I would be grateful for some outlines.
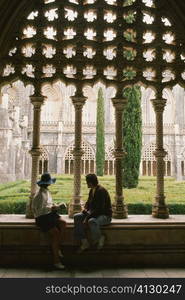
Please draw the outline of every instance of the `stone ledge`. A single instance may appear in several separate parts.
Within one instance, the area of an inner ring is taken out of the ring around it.
[[[111,224],[107,226],[102,226],[102,230],[106,237],[105,246],[100,252],[93,248],[80,255],[75,254],[78,245],[73,236],[73,220],[68,218],[68,216],[63,216],[67,223],[66,234],[62,247],[64,251],[66,264],[93,264],[97,263],[103,265],[107,264],[122,265],[145,265],[156,266],[160,265],[169,266],[180,266],[185,265],[185,215],[171,216],[166,220],[156,219],[150,216],[133,215],[123,220],[113,220]],[[24,215],[0,215],[0,264],[4,265],[11,264],[29,264],[33,265],[42,264],[48,264],[51,260],[51,254],[48,235],[41,232],[35,224],[34,220],[26,219]]]
[[[184,224],[185,226],[185,215],[172,215],[167,219],[159,219],[155,218],[150,215],[129,215],[128,218],[124,219],[114,219],[113,217],[111,224],[112,225],[117,224],[115,225],[122,224],[128,225],[131,224],[135,225],[158,224],[156,225],[163,224]],[[34,219],[29,219],[25,218],[25,215],[21,214],[0,214],[0,226],[4,224],[30,224],[34,225],[35,224]],[[62,217],[66,220],[67,224],[73,224],[73,219],[68,217],[67,215],[62,215]]]

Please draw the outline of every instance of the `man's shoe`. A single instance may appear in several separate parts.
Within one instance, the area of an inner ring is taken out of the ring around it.
[[[97,246],[97,250],[101,250],[103,248],[105,241],[105,237],[106,236],[102,235],[99,240]]]
[[[59,250],[58,253],[59,257],[61,258],[65,257],[64,256],[61,250]]]
[[[77,252],[79,255],[81,253],[90,247],[90,245],[87,239],[83,239],[82,242],[81,246],[80,247]]]
[[[55,269],[58,270],[64,270],[65,268],[65,267],[62,263],[58,262],[60,263],[55,263],[54,266]]]

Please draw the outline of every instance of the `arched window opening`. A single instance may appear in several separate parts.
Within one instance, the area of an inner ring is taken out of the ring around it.
[[[74,148],[74,144],[70,146],[69,147],[67,150],[67,152],[65,156],[65,174],[73,174],[73,170],[74,172],[73,168],[74,160],[72,152]]]
[[[152,143],[145,149],[143,155],[142,154],[141,171],[141,175],[146,176],[156,176],[156,159],[154,153],[156,149],[156,145],[153,143]],[[164,159],[164,176],[171,176],[171,158],[169,154],[169,152],[167,152],[167,154]]]
[[[104,175],[114,175],[115,173],[115,162],[114,153],[113,155],[114,150],[113,146],[109,146],[106,150],[105,157],[104,173]]]
[[[48,165],[49,167],[48,162],[49,162],[48,155],[47,151],[44,149],[42,149],[42,153],[40,157],[39,164],[39,174],[44,174],[42,173],[48,172]]]
[[[93,150],[90,145],[83,141],[82,144],[82,149],[84,152],[81,162],[81,173],[83,174],[94,173],[95,171],[95,155]],[[74,144],[71,144],[67,150],[65,157],[65,174],[73,174],[74,170],[74,158],[72,153],[74,149]]]
[[[185,148],[184,150],[181,157],[182,157],[181,160],[181,174],[184,178],[185,174]]]

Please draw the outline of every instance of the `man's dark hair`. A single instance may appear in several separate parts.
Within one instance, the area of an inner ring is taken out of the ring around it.
[[[86,176],[86,181],[91,183],[95,186],[98,185],[98,179],[96,175],[97,174],[89,174],[87,175]]]

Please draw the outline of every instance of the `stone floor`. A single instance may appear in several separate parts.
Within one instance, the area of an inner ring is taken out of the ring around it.
[[[78,269],[72,268],[61,271],[55,270],[36,268],[19,268],[21,267],[15,268],[0,268],[0,278],[106,278],[110,277],[111,278],[185,278],[185,268],[162,268],[164,269],[156,268],[139,268],[135,269],[123,268],[94,268],[91,270],[87,268]]]

